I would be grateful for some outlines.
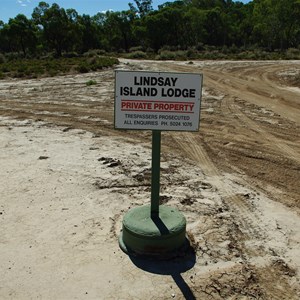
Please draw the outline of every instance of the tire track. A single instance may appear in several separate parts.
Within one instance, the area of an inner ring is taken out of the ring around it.
[[[174,140],[188,156],[191,159],[200,166],[206,176],[213,178],[216,187],[223,197],[225,204],[230,208],[238,222],[244,235],[251,239],[254,238],[263,238],[265,235],[264,229],[256,225],[262,223],[258,215],[250,211],[248,206],[245,202],[245,200],[242,196],[235,193],[223,182],[223,175],[211,160],[205,149],[201,145],[194,134],[187,132],[185,133],[181,133],[171,134]]]
[[[214,183],[218,190],[223,196],[223,200],[226,206],[230,209],[233,220],[233,224],[237,225],[243,236],[238,241],[243,261],[248,264],[250,260],[252,264],[256,265],[257,261],[264,261],[265,267],[255,267],[254,273],[259,279],[260,285],[264,286],[266,293],[264,299],[273,299],[277,300],[288,299],[296,299],[295,294],[293,290],[286,280],[282,278],[281,284],[285,289],[277,287],[269,288],[270,281],[276,282],[280,272],[271,268],[272,260],[270,258],[269,249],[264,248],[264,243],[268,238],[267,227],[265,227],[263,220],[258,214],[250,210],[249,206],[245,201],[242,195],[236,194],[223,182],[223,176],[216,166],[211,160],[206,152],[197,139],[197,135],[192,133],[187,132],[185,133],[172,133],[172,137],[186,155],[200,166],[206,176],[213,178]],[[261,248],[250,247],[250,244],[257,241],[261,244]],[[244,241],[249,241],[246,246]],[[225,274],[231,271],[227,270]],[[270,268],[272,271],[268,272]]]
[[[237,125],[241,123],[247,126],[251,130],[255,131],[255,133],[259,135],[261,140],[266,141],[270,143],[276,147],[283,155],[288,157],[293,160],[297,163],[300,163],[300,154],[287,145],[284,140],[280,140],[264,130],[255,122],[245,115],[238,107],[234,102],[235,98],[231,97],[224,97],[222,107],[226,114],[231,114],[238,117],[239,121],[235,120],[234,121]],[[256,138],[259,139],[259,137]]]

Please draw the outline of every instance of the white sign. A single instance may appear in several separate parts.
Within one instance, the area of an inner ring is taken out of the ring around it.
[[[115,93],[115,129],[122,129],[165,130],[188,131],[199,131],[200,110],[202,83],[202,74],[177,73],[134,71],[130,71],[116,70]]]

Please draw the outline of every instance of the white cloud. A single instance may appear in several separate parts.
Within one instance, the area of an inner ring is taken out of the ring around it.
[[[27,5],[27,3],[31,3],[31,0],[18,0],[15,2],[21,5],[25,5],[23,4]]]
[[[22,7],[27,7],[29,3],[30,4],[31,4],[31,0],[17,0],[16,3]]]

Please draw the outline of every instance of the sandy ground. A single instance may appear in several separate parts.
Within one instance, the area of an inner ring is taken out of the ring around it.
[[[204,84],[200,131],[196,133],[162,132],[161,202],[179,208],[187,218],[187,232],[195,252],[171,261],[151,261],[127,257],[119,248],[118,241],[123,216],[129,208],[148,203],[150,198],[151,133],[142,131],[116,131],[113,127],[113,109],[114,71],[110,70],[89,74],[25,80],[0,80],[0,299],[281,299],[300,299],[300,88],[289,84],[288,75],[300,72],[300,61],[252,62],[155,62],[123,60],[118,69],[194,72],[204,73]],[[96,80],[97,85],[87,86],[86,81]]]

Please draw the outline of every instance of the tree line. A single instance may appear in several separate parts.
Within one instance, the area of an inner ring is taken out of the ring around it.
[[[107,52],[128,52],[134,49],[155,53],[164,48],[180,50],[195,49],[199,51],[207,47],[247,49],[260,48],[270,51],[283,51],[289,48],[298,48],[300,44],[300,0],[254,0],[246,4],[229,0],[188,0],[167,2],[159,6],[157,10],[153,9],[151,0],[134,0],[134,3],[128,3],[128,10],[120,11],[109,11],[92,16],[85,14],[81,15],[74,9],[65,9],[54,3],[50,6],[47,2],[41,2],[34,9],[30,19],[20,13],[6,23],[0,21],[0,53],[21,53],[25,56],[34,56],[54,51],[57,56],[71,52],[83,53],[93,49],[101,49]]]

